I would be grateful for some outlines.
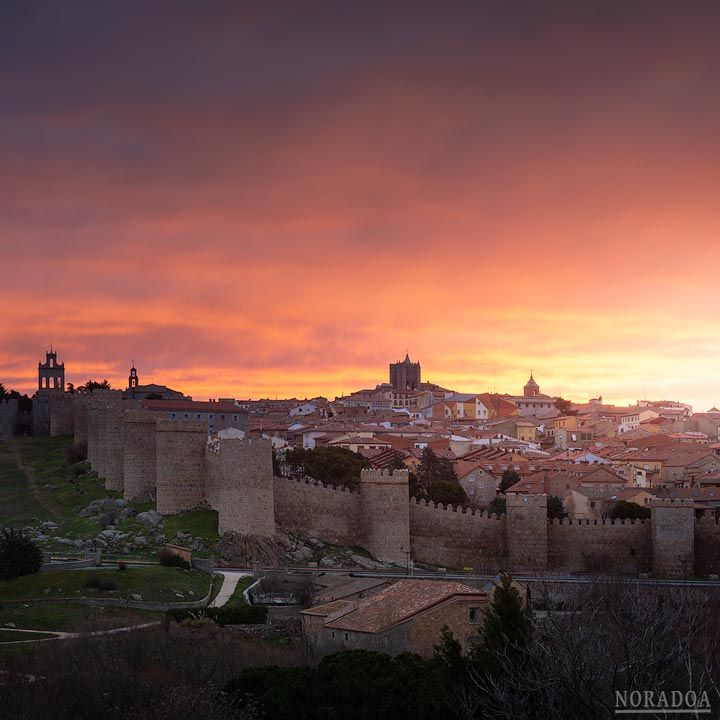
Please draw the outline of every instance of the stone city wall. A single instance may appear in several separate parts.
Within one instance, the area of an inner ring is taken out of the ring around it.
[[[139,500],[144,501],[155,497],[157,479],[156,430],[158,414],[145,410],[129,410],[124,414],[123,433],[123,493],[125,499],[133,501]]]
[[[276,524],[284,529],[319,538],[331,544],[348,545],[357,544],[360,533],[360,494],[343,487],[337,487],[317,482],[274,477],[274,507]]]
[[[210,507],[218,511],[219,534],[230,531],[242,534],[272,537],[275,533],[274,486],[272,478],[272,442],[265,439],[230,439],[216,442],[207,448],[205,460],[207,474],[205,488],[205,497]]]
[[[50,395],[50,406],[49,433],[51,437],[62,435],[70,435],[74,433],[74,412],[73,395],[66,393],[59,393]]]
[[[18,403],[17,399],[7,398],[0,400],[0,440],[5,440],[10,438],[15,435],[17,427],[18,417]]]
[[[695,574],[699,576],[706,576],[712,574],[720,575],[720,525],[717,518],[707,516],[695,520],[694,535],[694,550]]]
[[[720,525],[712,518],[696,520],[692,503],[662,502],[652,505],[652,521],[548,521],[546,495],[507,495],[507,514],[500,517],[408,499],[407,472],[363,471],[358,492],[311,481],[272,477],[271,443],[267,440],[221,440],[208,444],[206,423],[189,421],[172,421],[143,410],[106,392],[86,402],[88,457],[100,475],[133,498],[156,491],[158,512],[170,514],[208,505],[218,511],[220,532],[233,531],[242,534],[272,536],[278,527],[335,544],[364,546],[375,558],[403,565],[410,559],[452,568],[467,567],[493,573],[505,568],[513,572],[590,572],[627,573],[652,572],[659,577],[677,578],[720,573]]]
[[[506,497],[506,532],[507,566],[516,571],[541,571],[547,569],[548,551],[547,495],[523,495],[508,493]]]
[[[182,422],[158,418],[156,429],[156,474],[157,510],[162,514],[172,514],[201,507],[205,500],[205,450],[207,442],[207,427],[205,423],[192,421]]]
[[[73,396],[73,419],[74,445],[83,445],[87,446],[88,422],[88,412],[89,396],[84,393],[75,393]]]
[[[548,530],[548,569],[552,571],[618,573],[631,573],[650,572],[652,563],[652,556],[650,542],[650,522],[638,520],[563,520],[551,520]]]
[[[407,562],[411,556],[410,525],[408,495],[409,474],[407,470],[376,470],[362,469],[361,473],[360,490],[360,535],[357,542],[380,561],[400,563]]]
[[[694,556],[695,536],[695,513],[692,500],[658,500],[651,503],[652,569],[657,577],[678,578],[693,577],[695,570]]]
[[[412,498],[409,503],[410,517],[410,535],[413,558],[436,565],[457,568],[470,567],[478,571],[496,573],[504,567],[506,554],[505,543],[505,515],[489,515],[468,509],[455,508]]]

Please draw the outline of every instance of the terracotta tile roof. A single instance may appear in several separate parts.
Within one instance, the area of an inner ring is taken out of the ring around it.
[[[231,403],[225,402],[209,402],[178,400],[142,400],[143,407],[155,411],[169,411],[195,413],[226,413],[239,414],[244,412],[241,408]]]
[[[376,594],[353,602],[337,601],[302,611],[303,614],[319,615],[327,618],[323,626],[333,629],[369,633],[379,633],[397,624],[405,622],[415,616],[452,599],[458,597],[482,601],[487,598],[487,593],[458,582],[404,579],[397,582]]]
[[[347,597],[351,595],[371,591],[386,584],[390,581],[385,578],[364,578],[354,578],[333,588],[326,590],[318,599],[322,602],[327,604],[318,606],[317,609],[326,608],[330,605],[333,605],[335,601],[342,601]],[[317,608],[310,608],[311,611]],[[319,613],[311,613],[316,615]]]

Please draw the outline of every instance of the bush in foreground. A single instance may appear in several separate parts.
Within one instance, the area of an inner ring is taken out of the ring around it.
[[[95,589],[101,592],[106,592],[113,591],[118,589],[118,585],[111,579],[98,576],[99,575],[92,574],[86,578],[84,585],[85,588],[90,589]]]
[[[2,530],[0,537],[0,579],[7,579],[37,573],[42,565],[43,561],[43,555],[41,549],[21,531],[7,528]]]
[[[164,547],[158,552],[159,563],[164,566],[172,567],[176,567],[184,569],[191,569],[191,564],[185,560],[179,555],[171,549]]]
[[[240,605],[228,607],[192,609],[171,609],[166,612],[166,616],[177,623],[187,619],[209,618],[221,626],[230,625],[264,624],[267,619],[267,608],[262,606]]]

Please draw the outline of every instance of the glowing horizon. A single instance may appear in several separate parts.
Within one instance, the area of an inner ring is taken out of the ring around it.
[[[25,393],[36,389],[36,367],[51,339],[66,363],[69,383],[103,379],[124,388],[133,358],[145,383],[153,380],[198,397],[334,396],[387,380],[387,365],[409,353],[423,364],[423,378],[459,391],[519,393],[533,367],[542,391],[582,402],[596,395],[620,405],[644,398],[686,401],[700,412],[720,403],[717,270],[720,99],[713,90],[720,66],[714,33],[720,9],[655,2],[651,6],[573,3],[549,9],[532,2],[470,3],[424,14],[421,0],[410,11],[380,3],[314,9],[226,3],[204,8],[178,1],[169,15],[162,7],[109,9],[79,0],[37,14],[22,6],[9,10],[0,31],[2,114],[0,121],[0,258],[0,382]]]

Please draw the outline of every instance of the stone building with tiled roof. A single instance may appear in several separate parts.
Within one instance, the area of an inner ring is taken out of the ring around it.
[[[434,647],[439,641],[443,626],[447,625],[467,651],[479,635],[484,608],[490,600],[488,593],[458,582],[406,579],[397,582],[371,596],[353,600],[339,599],[301,611],[304,639],[318,657],[343,650],[364,649],[395,655],[404,652],[416,653],[424,657],[432,657]]]

